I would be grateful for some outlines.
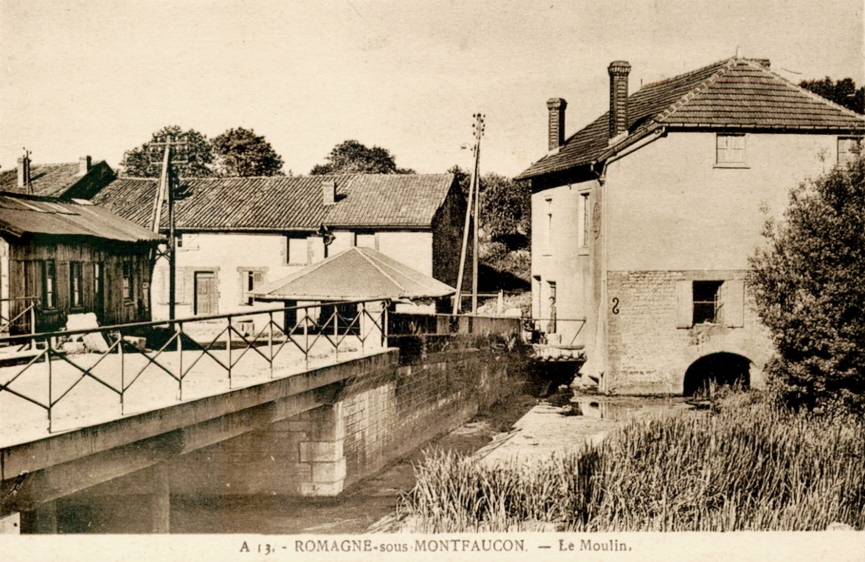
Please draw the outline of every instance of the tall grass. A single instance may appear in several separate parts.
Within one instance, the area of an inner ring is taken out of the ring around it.
[[[560,528],[578,531],[645,531],[823,530],[835,521],[865,530],[865,424],[861,418],[825,418],[787,412],[762,401],[741,400],[715,414],[689,414],[632,422],[598,446],[565,455],[555,455],[531,465],[515,463],[489,467],[471,458],[447,452],[433,454],[416,468],[417,486],[401,500],[400,510],[412,516],[421,532],[500,531],[523,529],[532,522],[558,523]]]

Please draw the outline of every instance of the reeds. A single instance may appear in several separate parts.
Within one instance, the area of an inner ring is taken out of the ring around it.
[[[829,418],[790,413],[765,402],[739,399],[716,414],[696,413],[631,422],[600,445],[565,455],[556,455],[529,465],[515,462],[493,467],[450,452],[432,454],[416,468],[417,486],[402,499],[400,509],[412,516],[420,532],[503,531],[532,528],[544,521],[558,528],[577,531],[658,531],[825,530],[830,523],[839,522],[865,530],[865,424],[861,418],[843,417]]]

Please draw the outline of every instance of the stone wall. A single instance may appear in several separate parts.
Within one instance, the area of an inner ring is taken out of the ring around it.
[[[762,370],[771,353],[771,342],[753,307],[753,298],[747,292],[743,305],[741,326],[731,326],[726,323],[711,325],[702,324],[681,326],[682,305],[677,290],[677,283],[698,280],[743,281],[748,271],[615,271],[608,274],[608,292],[611,299],[617,299],[616,313],[608,311],[609,362],[607,375],[608,391],[615,394],[682,394],[685,371],[696,359],[713,353],[726,352],[741,355],[751,360],[751,384],[758,387],[763,384]]]
[[[400,348],[400,353],[390,352],[371,369],[358,369],[358,375],[320,390],[317,402],[310,402],[311,407],[288,418],[188,455],[174,462],[171,486],[172,494],[206,496],[262,494],[273,495],[336,496],[347,487],[377,472],[431,440],[454,429],[516,388],[509,380],[525,361],[525,356],[506,339],[498,336],[457,334],[391,337],[390,345]]]

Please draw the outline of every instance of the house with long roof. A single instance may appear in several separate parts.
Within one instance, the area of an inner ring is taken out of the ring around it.
[[[780,217],[787,205],[789,191],[799,183],[856,157],[865,128],[865,118],[795,85],[772,70],[768,59],[731,58],[675,77],[651,83],[628,95],[630,64],[619,60],[609,65],[609,111],[571,136],[565,136],[565,99],[548,100],[548,152],[516,178],[532,184],[532,272],[533,314],[551,344],[585,348],[584,383],[593,380],[609,393],[692,393],[709,380],[760,385],[762,369],[772,352],[770,339],[754,310],[745,283],[749,268],[748,258],[762,242],[761,231],[767,219]]]
[[[90,156],[81,157],[78,162],[47,164],[33,164],[28,155],[17,159],[17,169],[0,171],[0,192],[20,193],[60,198],[66,200],[74,198],[85,199],[91,198],[105,186],[116,178],[114,171],[105,161],[94,162]]]
[[[370,247],[412,269],[453,286],[457,276],[465,203],[452,174],[408,175],[345,174],[321,176],[183,179],[178,187],[174,209],[177,240],[176,313],[178,317],[253,311],[269,305],[253,300],[258,288],[351,247]],[[92,201],[144,227],[152,225],[157,179],[119,178],[103,189]],[[152,300],[155,319],[168,317],[169,273],[166,260],[159,260],[154,271]],[[169,232],[167,210],[162,210],[160,232]],[[354,272],[347,270],[342,273],[349,280]]]
[[[64,326],[70,314],[94,313],[101,324],[118,324],[150,320],[149,301],[152,256],[157,245],[165,241],[164,237],[86,201],[66,201],[59,198],[0,192],[0,333],[23,333],[56,330]]]

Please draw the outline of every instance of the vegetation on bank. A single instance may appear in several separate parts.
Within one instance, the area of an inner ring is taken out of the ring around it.
[[[787,411],[760,394],[751,393],[730,398],[717,414],[704,411],[631,423],[599,445],[526,466],[517,462],[502,466],[487,466],[478,460],[450,453],[435,453],[416,468],[417,486],[401,500],[400,511],[412,518],[414,529],[423,532],[501,531],[525,529],[527,523],[551,522],[564,531],[724,531],[759,530],[793,531],[824,530],[834,522],[865,530],[865,422],[861,417],[816,415]]]

